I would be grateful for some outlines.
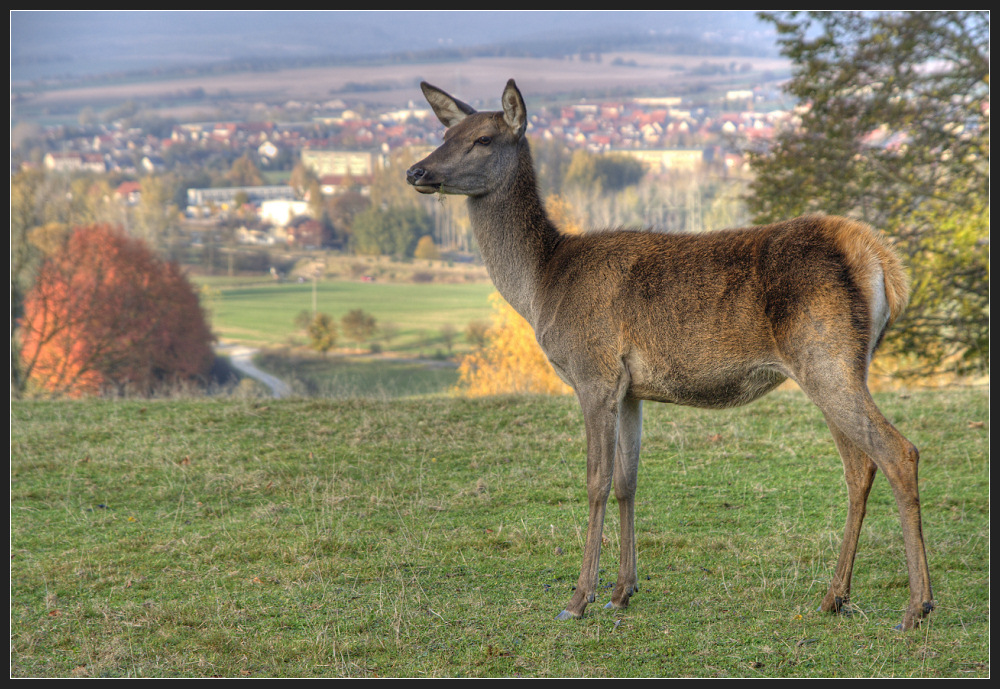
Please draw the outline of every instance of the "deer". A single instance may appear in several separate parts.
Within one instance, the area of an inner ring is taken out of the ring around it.
[[[607,609],[624,609],[639,588],[634,519],[644,400],[706,408],[728,408],[752,402],[791,378],[823,414],[843,464],[848,496],[846,525],[837,563],[820,611],[850,614],[851,577],[867,500],[876,472],[881,471],[891,487],[901,521],[910,593],[900,629],[914,629],[935,609],[922,530],[917,475],[919,452],[881,413],[868,390],[868,370],[877,346],[908,303],[910,283],[888,238],[861,222],[838,216],[809,215],[767,225],[690,233],[618,228],[578,234],[562,234],[549,218],[539,195],[527,133],[525,100],[512,78],[503,90],[500,111],[479,111],[425,81],[420,89],[445,130],[442,145],[406,171],[407,182],[420,194],[465,195],[471,224],[488,274],[501,296],[532,326],[536,339],[558,376],[572,388],[582,409],[586,441],[586,483],[589,512],[580,573],[574,592],[556,620],[579,619],[596,599],[604,519],[612,485],[620,513],[620,564]]]

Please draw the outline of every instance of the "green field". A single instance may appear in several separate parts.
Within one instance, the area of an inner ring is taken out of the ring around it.
[[[779,391],[746,408],[717,412],[647,404],[636,519],[641,589],[625,612],[601,609],[611,591],[606,588],[581,621],[555,622],[577,579],[587,514],[583,421],[573,398],[511,397],[471,400],[443,396],[403,400],[231,399],[11,402],[11,670],[13,677],[555,677],[559,676],[830,677],[990,677],[989,390],[978,388],[876,395],[884,411],[921,450],[920,485],[925,534],[937,609],[917,632],[896,632],[908,594],[899,519],[887,483],[878,476],[871,495],[852,586],[853,617],[816,612],[833,570],[847,508],[841,465],[819,412],[797,391]],[[613,585],[617,567],[617,513],[612,500],[605,529],[601,586]]]
[[[459,333],[458,344],[464,345],[461,336],[470,320],[490,320],[492,313],[487,297],[495,290],[489,283],[445,284],[422,284],[381,282],[367,283],[346,281],[321,281],[316,286],[316,310],[330,314],[337,320],[352,309],[361,309],[373,315],[379,324],[394,324],[399,333],[389,342],[381,341],[384,349],[412,355],[432,356],[437,350],[446,351],[441,335],[441,328],[448,323]],[[209,313],[213,330],[223,340],[258,346],[284,345],[294,340],[304,341],[303,335],[295,330],[294,319],[301,311],[311,311],[313,307],[313,286],[311,282],[255,283],[247,280],[198,278],[195,286],[207,285],[208,289],[203,291],[203,302]],[[342,335],[337,347],[353,347]]]
[[[351,356],[322,357],[316,354],[287,352],[282,350],[268,350],[255,357],[254,362],[260,368],[281,379],[290,386],[296,395],[332,399],[360,398],[382,400],[432,395],[449,395],[458,383],[458,367],[452,362],[397,360],[381,357]]]

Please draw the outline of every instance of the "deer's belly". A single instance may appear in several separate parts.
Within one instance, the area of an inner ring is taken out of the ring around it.
[[[736,365],[731,362],[710,362],[695,366],[664,360],[652,362],[642,356],[631,356],[626,361],[630,377],[629,394],[640,399],[673,403],[698,407],[721,408],[746,404],[762,396],[773,389],[786,379],[785,375],[768,364]]]

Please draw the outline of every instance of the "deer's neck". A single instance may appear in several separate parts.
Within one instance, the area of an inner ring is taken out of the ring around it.
[[[549,219],[539,196],[529,148],[524,141],[519,149],[519,163],[517,173],[503,186],[483,196],[468,198],[471,223],[485,264],[491,279],[500,293],[514,309],[534,326],[535,322],[532,308],[545,266],[559,239],[558,231]]]

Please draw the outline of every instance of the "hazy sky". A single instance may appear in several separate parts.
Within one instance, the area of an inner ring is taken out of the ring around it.
[[[769,32],[752,12],[722,11],[541,11],[537,12],[377,11],[15,11],[10,14],[12,76],[14,80],[71,74],[75,75],[191,63],[201,63],[251,56],[289,57],[379,53],[426,49],[441,45],[464,46],[552,36],[555,31],[562,37],[593,35],[610,31],[739,35]]]

